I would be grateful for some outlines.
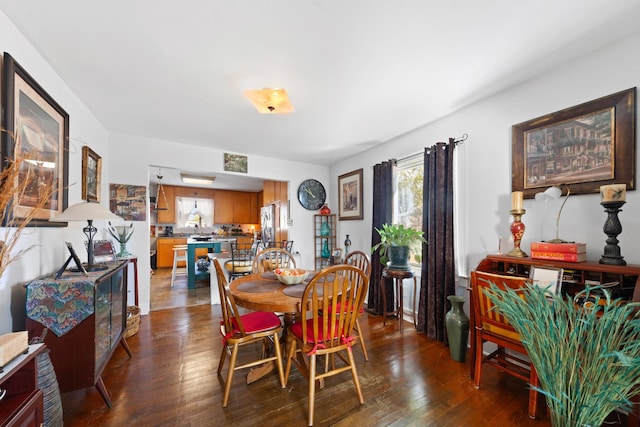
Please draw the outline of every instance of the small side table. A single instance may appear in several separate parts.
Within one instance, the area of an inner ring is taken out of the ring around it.
[[[383,268],[380,285],[383,298],[383,325],[386,325],[386,320],[387,316],[396,315],[400,322],[400,331],[403,332],[403,289],[402,284],[404,279],[413,278],[414,284],[414,301],[417,289],[417,279],[412,270],[396,270],[385,268]],[[387,306],[385,288],[386,278],[391,278],[394,282],[396,299],[395,306],[393,311],[387,312]],[[414,326],[416,326],[416,318],[415,309],[412,309]]]

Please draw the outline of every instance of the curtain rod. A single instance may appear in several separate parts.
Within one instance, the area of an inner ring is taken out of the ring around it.
[[[392,159],[397,162],[410,160],[424,154],[423,152],[419,152],[399,159]],[[461,144],[468,139],[468,134],[464,133],[460,138],[454,140],[453,142],[456,147],[459,144]]]

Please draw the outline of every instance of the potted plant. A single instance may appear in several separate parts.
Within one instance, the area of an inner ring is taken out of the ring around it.
[[[420,255],[421,243],[427,243],[423,236],[425,232],[406,227],[400,224],[383,224],[381,229],[374,228],[380,236],[381,241],[372,247],[372,252],[379,251],[380,259],[381,263],[392,269],[401,270],[409,270],[410,268],[408,261],[411,252]]]
[[[630,410],[632,406],[631,399],[640,392],[640,318],[637,314],[639,304],[610,299],[608,291],[600,288],[588,288],[576,296],[575,300],[562,295],[550,294],[540,287],[532,286],[517,290],[500,290],[493,284],[489,296],[497,307],[507,318],[519,334],[540,380],[539,392],[545,395],[553,426],[601,426],[608,415],[617,409]],[[580,306],[579,301],[589,301]]]

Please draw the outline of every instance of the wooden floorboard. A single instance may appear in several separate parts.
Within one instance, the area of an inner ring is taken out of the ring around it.
[[[131,360],[120,346],[103,373],[104,382],[111,395],[113,406],[110,410],[94,387],[62,394],[65,426],[305,426],[307,417],[307,382],[294,367],[286,389],[280,388],[275,372],[247,386],[245,370],[235,374],[228,408],[222,408],[223,381],[216,373],[221,350],[221,339],[217,330],[220,317],[219,305],[202,304],[154,311],[142,317],[138,333],[127,340],[133,354]],[[488,367],[483,370],[482,389],[475,389],[469,375],[469,364],[452,361],[446,346],[417,333],[410,322],[405,323],[404,332],[400,334],[397,321],[392,321],[383,326],[381,318],[365,314],[360,321],[367,342],[370,361],[365,363],[360,348],[354,348],[365,404],[360,406],[349,373],[327,379],[325,388],[316,392],[315,425],[352,426],[550,426],[543,412],[537,421],[527,418],[528,389],[525,383]]]

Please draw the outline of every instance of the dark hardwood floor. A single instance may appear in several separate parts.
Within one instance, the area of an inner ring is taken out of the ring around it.
[[[228,407],[222,408],[222,381],[216,373],[221,349],[221,338],[217,330],[221,309],[208,304],[154,311],[142,317],[139,332],[127,340],[133,354],[131,360],[120,346],[103,373],[103,380],[112,397],[113,407],[109,410],[95,388],[62,394],[65,426],[248,426],[307,425],[307,382],[294,367],[286,389],[280,389],[275,372],[250,385],[245,382],[246,370],[236,374]],[[469,375],[469,364],[451,361],[447,347],[416,332],[410,322],[405,323],[404,332],[400,334],[397,322],[392,321],[383,326],[381,317],[364,315],[360,322],[367,342],[370,361],[365,363],[359,346],[354,347],[365,404],[359,405],[349,373],[328,379],[324,388],[316,393],[315,425],[352,426],[550,426],[543,410],[537,421],[527,418],[527,385],[488,366],[483,370],[482,389],[475,389]],[[162,271],[153,280],[162,280]]]

